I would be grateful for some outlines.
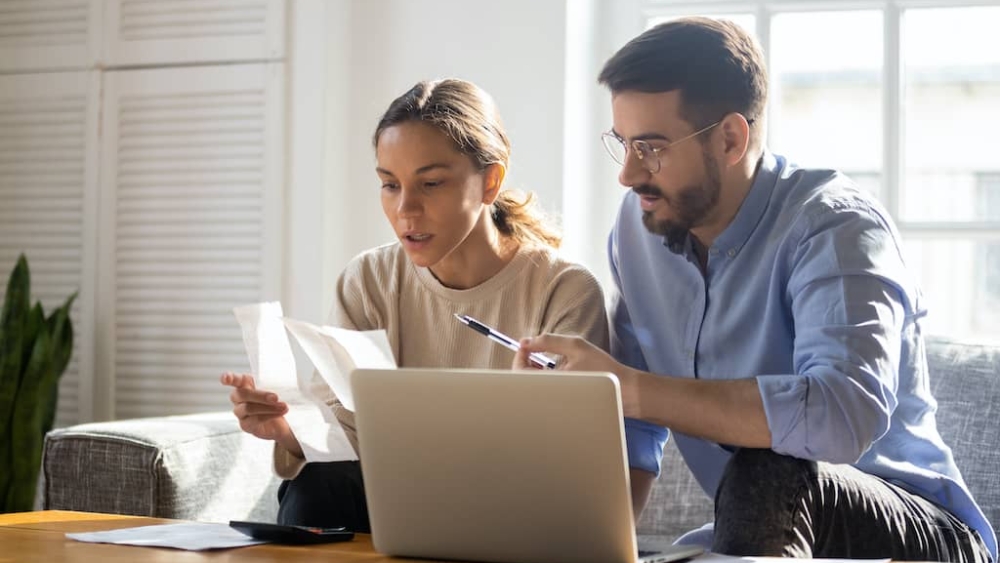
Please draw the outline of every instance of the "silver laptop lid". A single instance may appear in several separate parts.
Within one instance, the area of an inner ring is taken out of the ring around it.
[[[403,556],[501,562],[635,563],[636,549],[618,382],[611,374],[541,371],[399,369],[353,371],[352,380],[362,468],[375,548],[382,553]]]

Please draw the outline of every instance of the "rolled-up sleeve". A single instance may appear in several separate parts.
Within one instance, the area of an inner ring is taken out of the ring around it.
[[[664,446],[668,438],[668,432],[666,428],[637,419],[626,418],[624,423],[629,466],[632,468],[644,470],[658,476],[660,472],[661,462]]]
[[[855,463],[887,429],[896,401],[901,333],[908,313],[901,286],[902,261],[894,233],[870,213],[840,213],[825,216],[800,244],[788,289],[795,329],[794,354],[795,374],[760,375],[757,379],[775,451],[795,457],[841,463]]]

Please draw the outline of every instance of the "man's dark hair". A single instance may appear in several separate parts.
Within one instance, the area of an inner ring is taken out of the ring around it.
[[[747,32],[732,22],[701,17],[690,17],[670,21],[651,28],[627,43],[605,64],[597,80],[615,93],[629,90],[650,93],[680,90],[682,103],[682,117],[696,128],[704,127],[732,112],[739,112],[750,122],[760,121],[766,103],[768,78],[760,45]]]

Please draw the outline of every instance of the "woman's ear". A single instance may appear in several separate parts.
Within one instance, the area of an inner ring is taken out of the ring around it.
[[[502,187],[506,172],[506,167],[501,163],[494,163],[487,166],[483,173],[484,182],[483,199],[483,203],[487,205],[492,205],[499,196]]]

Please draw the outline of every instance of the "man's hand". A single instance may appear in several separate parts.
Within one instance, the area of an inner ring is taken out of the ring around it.
[[[673,431],[719,443],[742,447],[771,448],[772,439],[756,378],[705,381],[692,377],[677,377],[640,371],[617,362],[608,354],[579,337],[546,334],[522,340],[513,365],[513,369],[530,369],[535,367],[528,363],[528,354],[538,352],[561,356],[556,369],[568,370],[610,372],[619,377],[623,414],[627,418],[637,419],[668,428]]]
[[[522,339],[514,361],[513,369],[530,369],[538,367],[528,361],[528,353],[539,352],[561,356],[556,369],[578,371],[610,372],[619,378],[622,396],[623,413],[625,417],[639,418],[639,399],[638,384],[640,376],[638,372],[616,361],[607,353],[580,337],[549,334],[545,334],[535,337]]]
[[[284,417],[288,410],[288,405],[282,402],[275,393],[256,389],[252,375],[227,372],[220,377],[220,383],[234,388],[229,397],[234,406],[233,410],[242,430],[259,438],[276,441],[296,456],[303,457],[301,448]]]

